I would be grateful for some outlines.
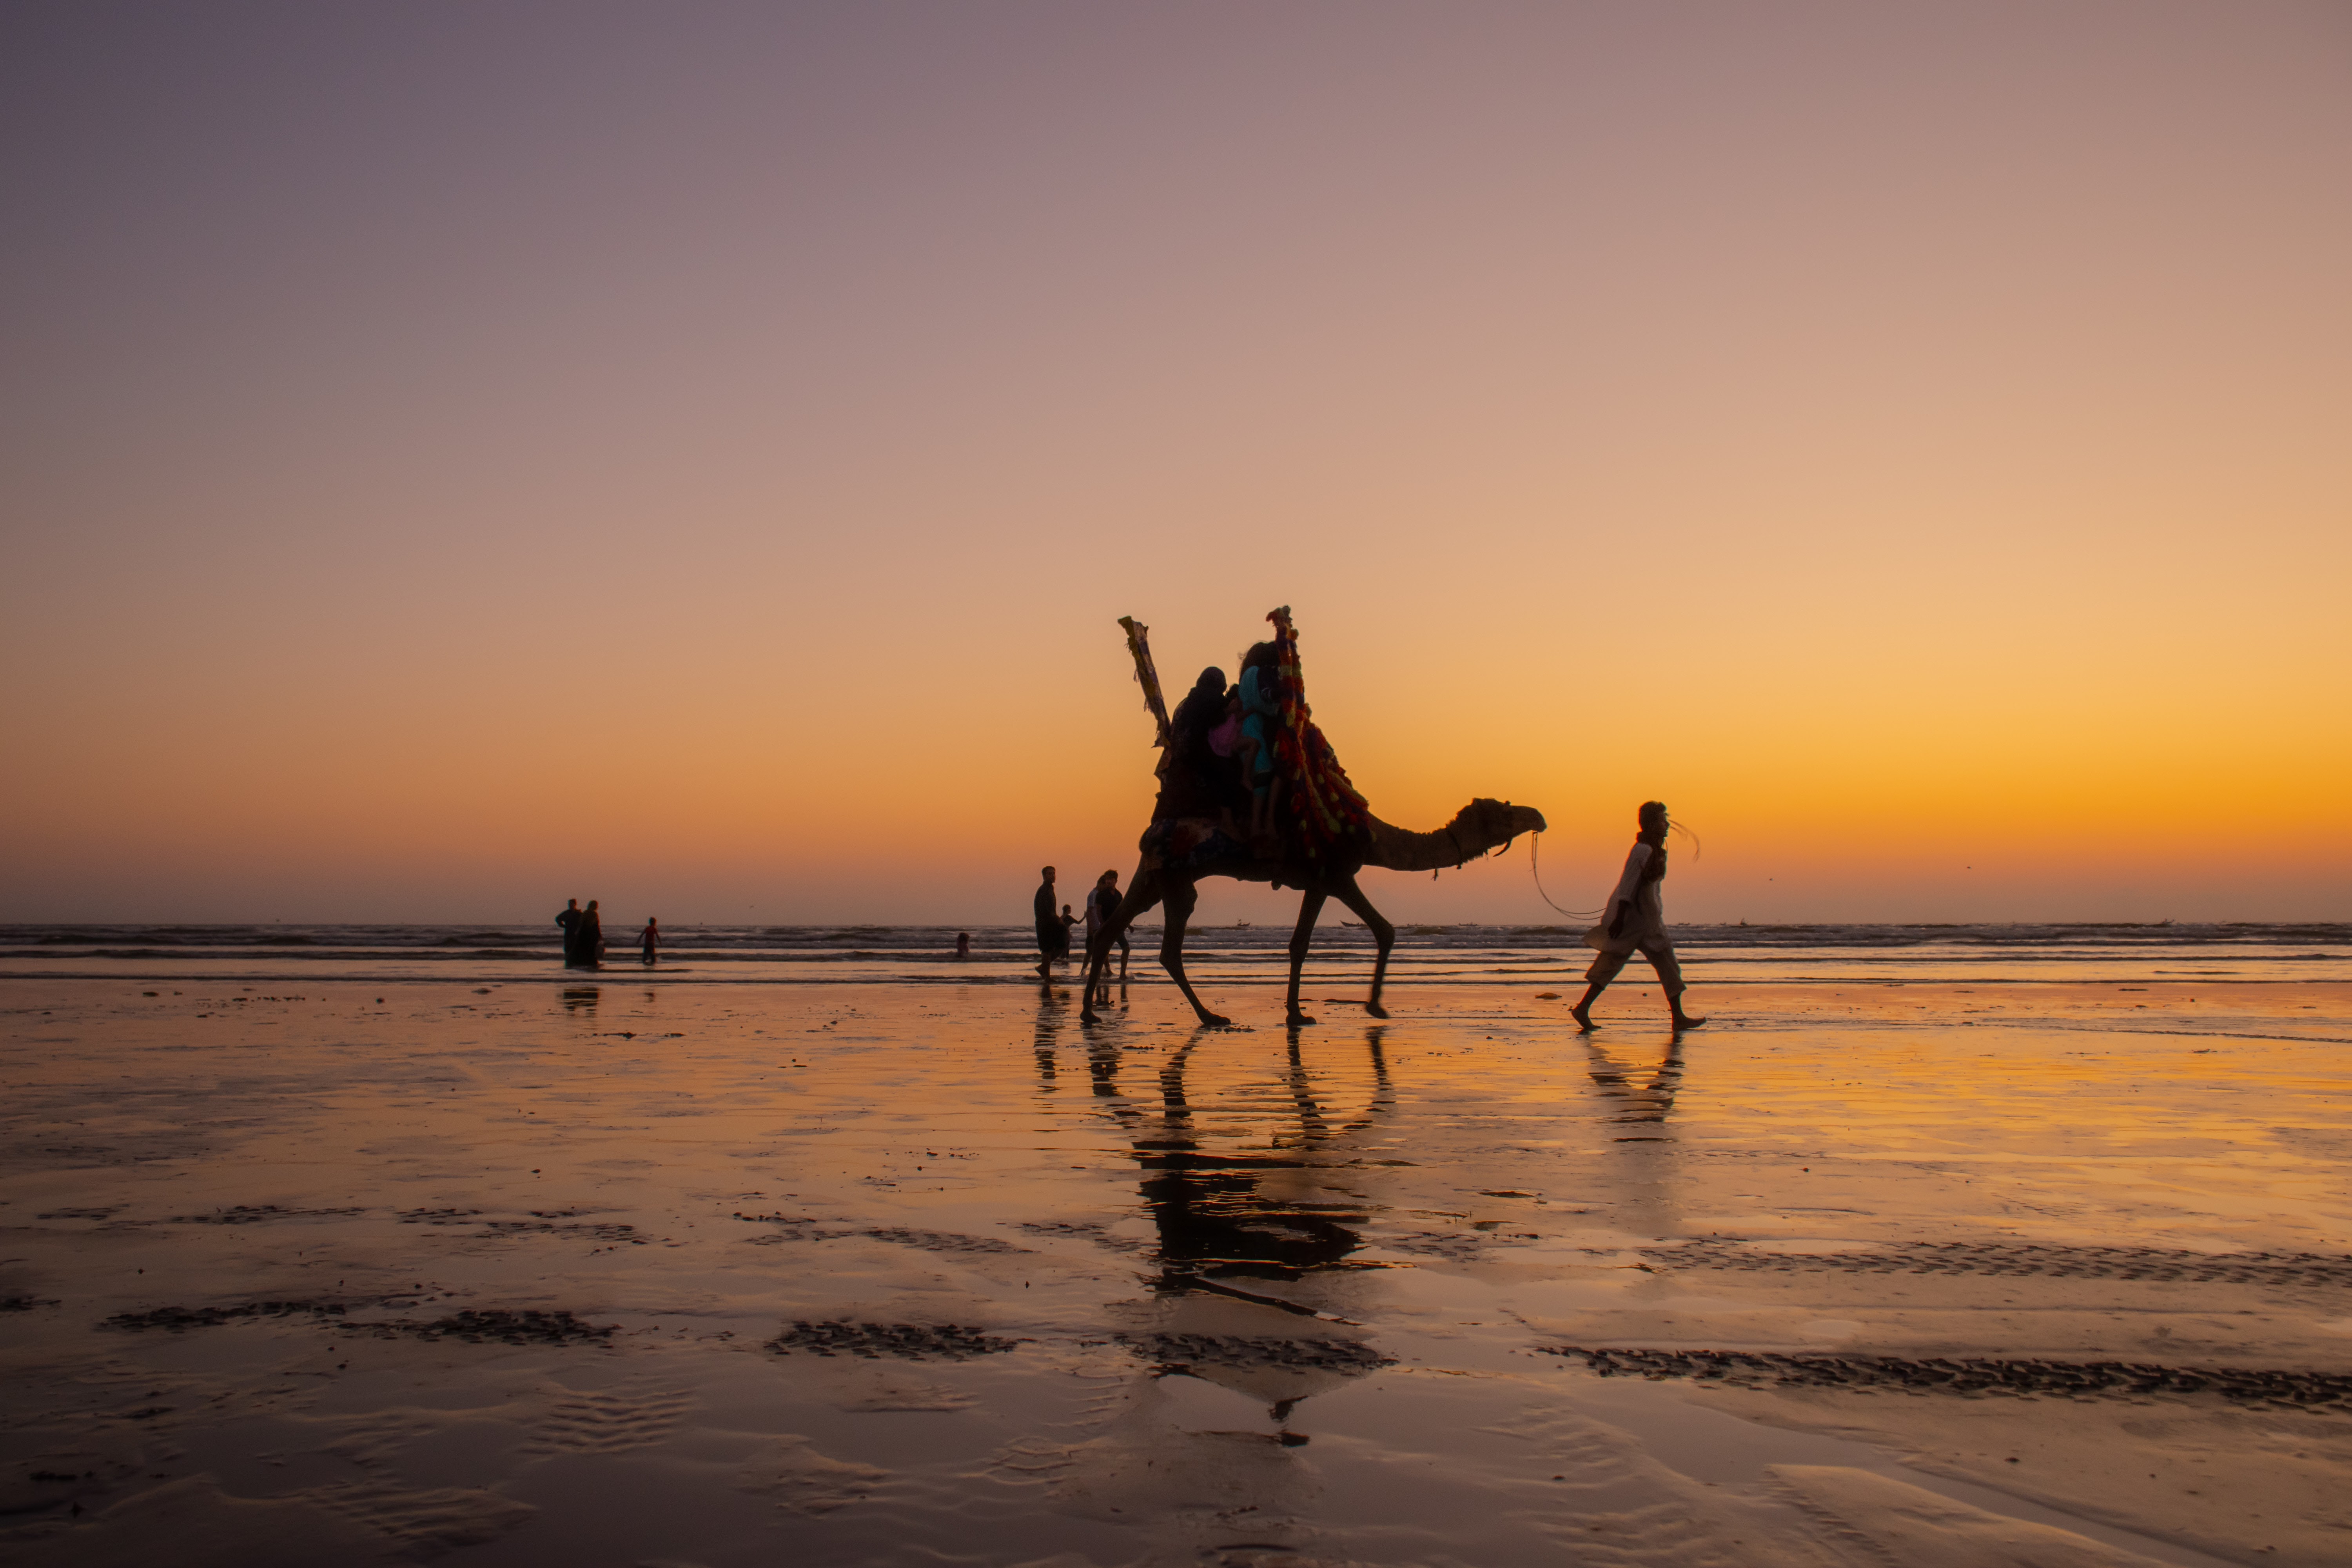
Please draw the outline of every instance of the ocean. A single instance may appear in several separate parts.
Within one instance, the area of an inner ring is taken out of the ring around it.
[[[1693,984],[1853,983],[2026,984],[2159,980],[2321,982],[2352,980],[2352,923],[2164,923],[1679,925],[1673,933]],[[561,965],[553,925],[534,921],[516,924],[21,924],[0,926],[0,976],[170,981],[462,982],[516,979]],[[681,925],[666,928],[658,974],[676,983],[986,984],[1031,983],[1035,944],[1029,926]],[[1390,984],[1517,984],[1572,979],[1590,959],[1576,927],[1462,924],[1401,926]],[[1197,978],[1224,984],[1276,984],[1283,980],[1289,929],[1272,925],[1195,926],[1187,936],[1187,966]],[[1373,943],[1360,925],[1328,919],[1317,933],[1309,976],[1334,984],[1368,969]],[[605,971],[641,972],[631,927],[608,926]],[[1134,931],[1135,976],[1156,980],[1159,926]],[[958,931],[971,935],[971,961],[954,959]]]

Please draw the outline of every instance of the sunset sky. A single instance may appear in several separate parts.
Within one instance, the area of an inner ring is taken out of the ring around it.
[[[1478,794],[1543,808],[1545,882],[1571,908],[1601,900],[1644,797],[1664,797],[1705,837],[1667,887],[1679,921],[2352,918],[2352,7],[2327,3],[1613,5],[35,5],[0,10],[1,920],[541,920],[567,896],[602,897],[619,920],[1022,922],[1038,864],[1127,872],[1151,803],[1153,751],[1116,618],[1148,621],[1170,686],[1234,656],[1292,605],[1317,717],[1381,816],[1428,828]],[[1520,847],[1461,874],[1368,881],[1399,919],[1548,921]],[[1279,919],[1287,900],[1220,885],[1203,918]]]

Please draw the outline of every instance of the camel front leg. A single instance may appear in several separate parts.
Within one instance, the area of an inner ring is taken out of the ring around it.
[[[1107,965],[1110,948],[1139,917],[1162,900],[1160,873],[1139,868],[1115,912],[1089,942],[1080,1017],[1082,1024],[1099,1021],[1093,1006],[1097,991],[1102,987],[1102,973]]]
[[[1370,996],[1366,1004],[1367,1011],[1375,1017],[1385,1018],[1389,1016],[1381,1003],[1386,971],[1395,938],[1394,928],[1368,900],[1352,876],[1332,890],[1345,906],[1359,916],[1375,937],[1377,951],[1374,973]]]
[[[1199,998],[1185,972],[1182,956],[1182,943],[1188,920],[1197,902],[1197,892],[1192,881],[1170,878],[1163,896],[1166,916],[1160,958],[1163,966],[1194,1009],[1200,1024],[1205,1026],[1228,1026],[1231,1020],[1209,1011]]]
[[[1293,1027],[1314,1025],[1318,1020],[1303,1013],[1299,995],[1304,963],[1309,952],[1312,933],[1328,894],[1318,887],[1304,892],[1298,921],[1289,946],[1290,967],[1287,997],[1287,1025]]]

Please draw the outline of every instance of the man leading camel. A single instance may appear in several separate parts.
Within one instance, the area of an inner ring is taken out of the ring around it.
[[[1571,1012],[1582,1032],[1595,1028],[1589,1013],[1592,1005],[1638,949],[1656,971],[1669,1005],[1673,1027],[1677,1030],[1699,1026],[1706,1019],[1686,1015],[1681,1002],[1685,988],[1673,945],[1664,929],[1661,887],[1666,868],[1665,840],[1670,826],[1665,805],[1651,800],[1638,809],[1639,832],[1601,922],[1586,934],[1585,943],[1598,950],[1587,974],[1588,990]]]

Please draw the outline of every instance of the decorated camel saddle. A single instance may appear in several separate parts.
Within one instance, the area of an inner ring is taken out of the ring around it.
[[[1297,632],[1287,605],[1267,614],[1275,628],[1275,668],[1279,693],[1276,720],[1268,726],[1273,764],[1273,854],[1263,858],[1315,862],[1335,858],[1360,859],[1370,828],[1371,815],[1312,716],[1305,693]],[[1160,793],[1152,820],[1139,839],[1142,869],[1192,869],[1252,857],[1253,847],[1198,777],[1199,768],[1224,766],[1227,759],[1182,755],[1184,739],[1174,732],[1144,627],[1130,617],[1122,619],[1148,709],[1158,725]]]

